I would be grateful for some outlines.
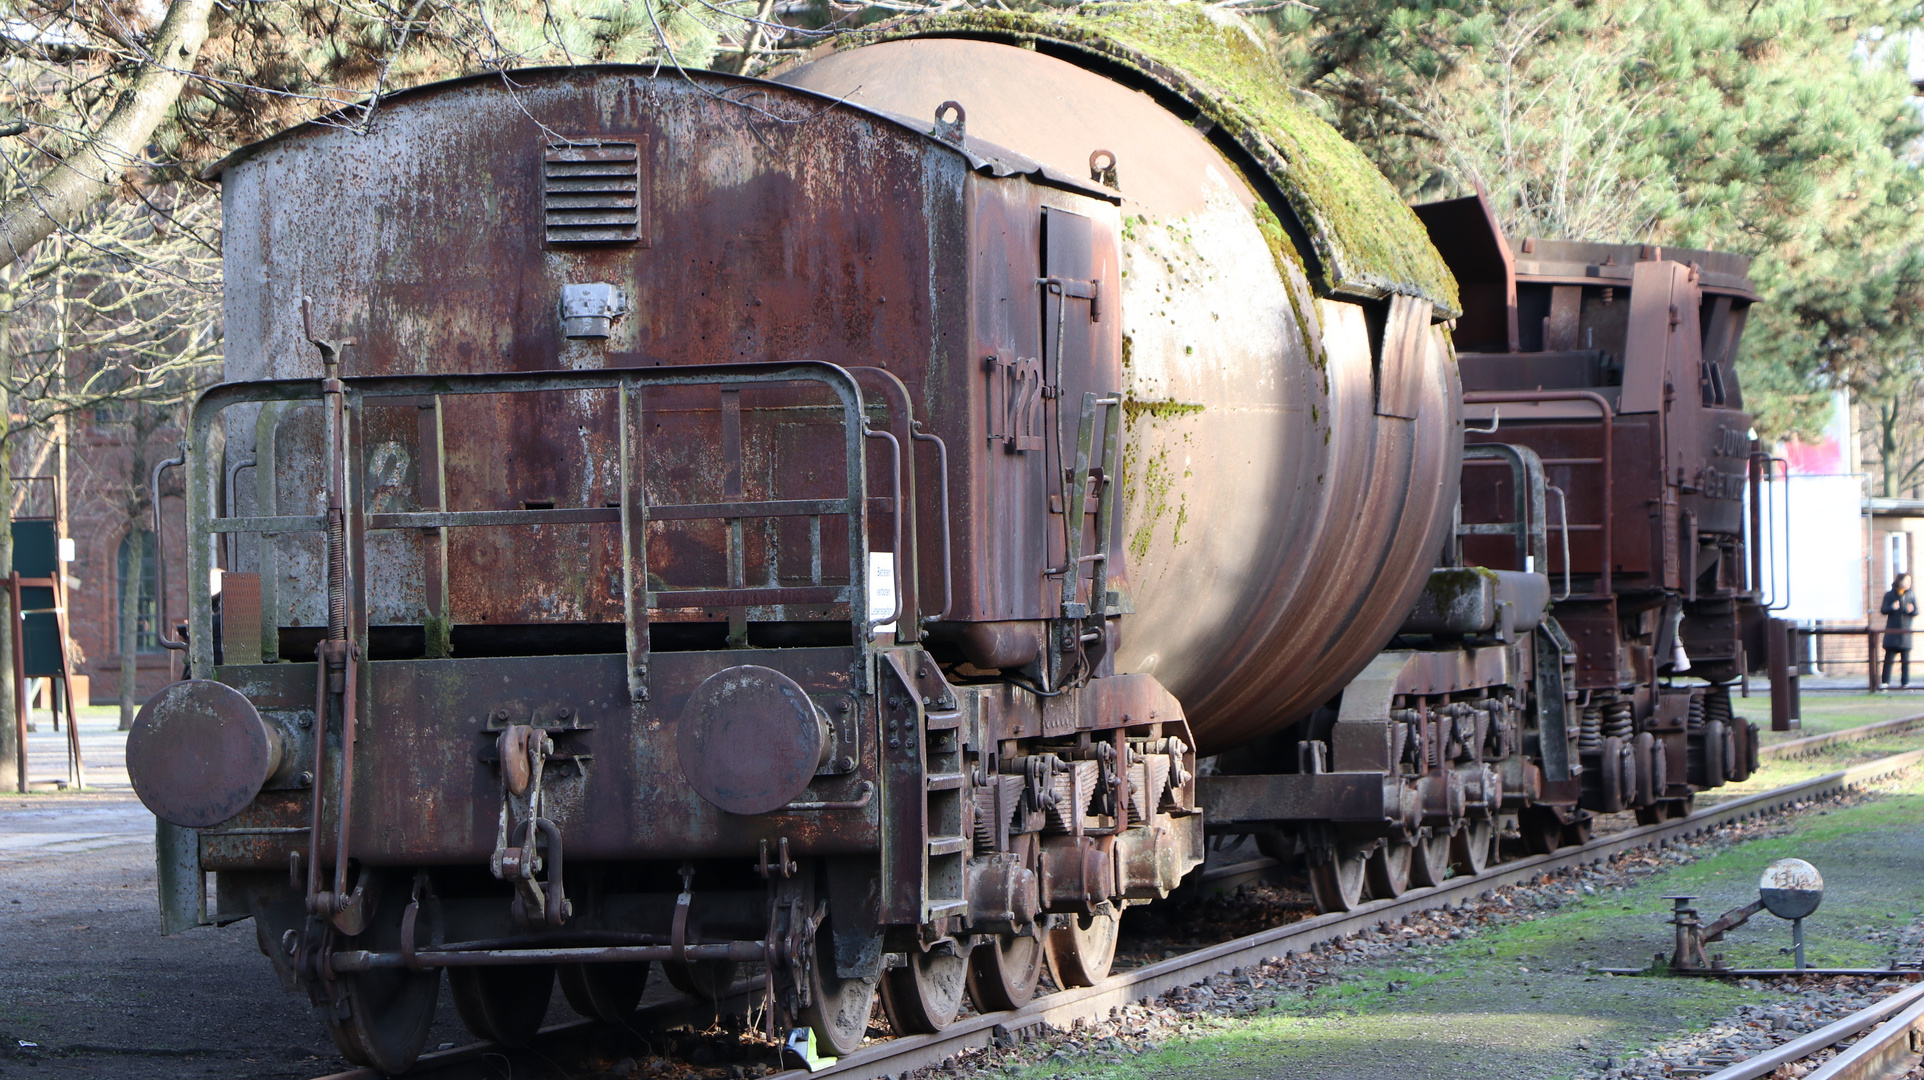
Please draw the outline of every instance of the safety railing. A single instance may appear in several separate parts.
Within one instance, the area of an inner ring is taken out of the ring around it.
[[[1547,489],[1539,456],[1528,447],[1502,443],[1484,443],[1465,446],[1463,456],[1466,467],[1481,464],[1508,465],[1512,479],[1512,505],[1510,519],[1493,522],[1457,522],[1456,536],[1509,536],[1515,538],[1517,567],[1525,572],[1549,575],[1546,500]],[[1568,593],[1567,526],[1566,522],[1565,592]]]
[[[346,557],[330,575],[329,599],[346,601],[352,638],[364,642],[367,629],[361,539],[371,531],[610,523],[620,527],[623,601],[630,690],[638,701],[646,699],[649,658],[648,612],[662,609],[847,604],[853,639],[866,645],[877,626],[899,616],[912,627],[916,609],[899,602],[891,613],[870,611],[869,517],[878,510],[893,516],[896,553],[906,571],[896,576],[914,578],[912,506],[902,485],[909,471],[903,439],[868,426],[861,387],[850,370],[827,363],[805,362],[596,370],[262,381],[222,384],[203,393],[192,409],[187,487],[190,659],[196,671],[212,671],[214,658],[210,576],[220,535],[239,534],[328,533],[328,514],[219,515],[222,469],[210,447],[217,420],[225,410],[241,404],[283,402],[319,405],[327,392],[339,393],[344,411],[358,415],[368,402],[383,398],[439,399],[443,397],[573,391],[613,391],[618,399],[618,484],[621,496],[618,506],[514,510],[369,512],[359,488],[366,468],[358,438],[332,437],[342,446],[330,448],[355,494],[346,501]],[[646,469],[642,405],[645,393],[654,388],[717,386],[726,397],[746,386],[815,383],[832,391],[840,407],[846,486],[841,498],[753,500],[741,498],[738,479],[717,503],[649,505],[641,483]],[[646,544],[649,522],[707,520],[729,521],[728,582],[721,588],[650,588]],[[808,585],[752,584],[744,578],[741,520],[809,518],[811,577]],[[848,557],[846,584],[823,583],[821,522],[830,516],[846,519]],[[891,487],[887,500],[870,499],[866,447],[871,440],[889,444]]]
[[[1485,404],[1514,404],[1535,405],[1564,402],[1590,405],[1596,409],[1600,441],[1599,453],[1592,457],[1542,458],[1543,467],[1582,467],[1599,469],[1601,475],[1602,500],[1598,522],[1571,523],[1565,520],[1563,526],[1566,536],[1572,532],[1596,532],[1599,536],[1599,572],[1596,596],[1609,596],[1613,593],[1614,445],[1614,409],[1609,400],[1594,391],[1577,390],[1533,391],[1486,391],[1466,392],[1463,397],[1465,406]]]
[[[1768,611],[1786,610],[1791,604],[1789,510],[1790,490],[1788,461],[1754,448],[1749,457],[1748,476],[1750,535],[1748,539],[1750,560],[1750,590]],[[1784,568],[1780,584],[1779,567]]]

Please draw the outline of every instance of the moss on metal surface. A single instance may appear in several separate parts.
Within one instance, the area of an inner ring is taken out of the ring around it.
[[[1203,412],[1205,407],[1201,404],[1180,402],[1169,400],[1144,400],[1131,396],[1124,399],[1122,407],[1131,426],[1142,417],[1147,416],[1153,419],[1165,419]]]
[[[446,619],[431,615],[424,620],[425,648],[425,656],[431,660],[452,657],[450,626]]]
[[[1445,611],[1458,597],[1482,590],[1484,580],[1493,583],[1498,579],[1496,571],[1483,567],[1474,566],[1458,568],[1441,568],[1433,570],[1424,589],[1438,611]]]
[[[1245,22],[1196,3],[1084,3],[1071,14],[1050,15],[984,10],[908,19],[843,39],[843,47],[915,37],[964,37],[1037,47],[1096,70],[1119,67],[1182,97],[1232,140],[1276,184],[1307,231],[1324,270],[1327,292],[1368,297],[1397,293],[1430,299],[1439,318],[1455,318],[1461,310],[1456,284],[1420,222],[1358,148],[1293,100],[1288,78]]]

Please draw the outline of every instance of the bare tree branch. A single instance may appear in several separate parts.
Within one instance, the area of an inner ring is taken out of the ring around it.
[[[29,187],[0,205],[0,250],[16,258],[56,230],[65,227],[110,192],[130,165],[141,160],[146,144],[174,104],[187,81],[206,37],[214,0],[173,0],[170,10],[125,91],[95,135]]]

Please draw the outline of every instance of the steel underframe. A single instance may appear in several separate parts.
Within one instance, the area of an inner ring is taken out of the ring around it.
[[[1924,750],[1915,750],[1699,810],[1684,819],[1631,829],[1551,854],[1519,860],[1470,878],[1454,879],[1439,887],[1416,890],[1397,899],[1372,902],[1352,912],[1327,914],[1268,930],[1113,976],[1096,986],[1050,994],[1018,1010],[992,1013],[959,1021],[940,1033],[895,1039],[865,1048],[816,1073],[796,1069],[770,1074],[765,1080],[803,1080],[814,1077],[872,1080],[943,1063],[965,1050],[990,1046],[997,1036],[1045,1025],[1058,1028],[1107,1017],[1113,1009],[1196,983],[1209,976],[1287,956],[1425,911],[1465,902],[1486,891],[1527,881],[1546,872],[1598,862],[1621,852],[1688,837],[1794,803],[1883,779],[1924,761]],[[666,1025],[696,1013],[729,1012],[730,1001],[748,1005],[758,994],[751,984],[736,988],[721,1008],[693,1002],[673,1002],[642,1013],[637,1018]],[[423,1056],[410,1075],[456,1077],[463,1066],[479,1062],[488,1043]],[[547,1029],[545,1039],[590,1038],[598,1026],[583,1021]],[[377,1072],[353,1069],[321,1080],[377,1080]],[[1757,1073],[1721,1074],[1711,1080],[1747,1080],[1768,1073],[1774,1065]],[[1869,1074],[1846,1074],[1833,1080],[1863,1080]]]

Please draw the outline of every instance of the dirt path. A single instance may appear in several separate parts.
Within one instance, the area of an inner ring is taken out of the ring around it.
[[[256,946],[251,923],[161,938],[155,908],[151,816],[132,798],[63,799],[57,805],[46,799],[0,799],[0,1041],[0,1076],[121,1080],[197,1077],[302,1078],[343,1066],[303,996],[284,992]],[[455,1026],[444,1022],[437,1041],[468,1040]]]

